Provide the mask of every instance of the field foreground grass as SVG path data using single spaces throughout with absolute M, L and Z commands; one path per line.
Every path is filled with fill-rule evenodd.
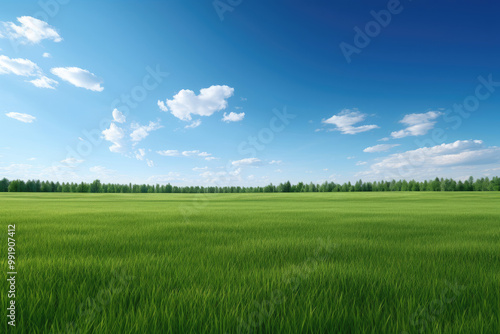
M 339 193 L 255 194 L 60 194 L 0 193 L 1 249 L 0 265 L 3 279 L 1 332 L 32 333 L 379 333 L 500 333 L 500 193 Z M 16 224 L 17 283 L 16 288 L 16 329 L 7 325 L 7 227 Z

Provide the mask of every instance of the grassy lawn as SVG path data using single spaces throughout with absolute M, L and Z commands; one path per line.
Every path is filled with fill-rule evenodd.
M 10 331 L 6 318 L 7 299 L 7 225 L 16 224 L 17 305 L 16 333 L 200 333 L 500 333 L 500 193 L 397 193 L 210 194 L 63 194 L 0 193 L 1 263 L 4 292 L 0 296 L 3 313 L 0 332 Z

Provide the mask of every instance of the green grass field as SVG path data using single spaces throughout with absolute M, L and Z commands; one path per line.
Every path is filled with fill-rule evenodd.
M 209 195 L 169 194 L 54 194 L 6 193 L 0 195 L 1 238 L 1 264 L 4 290 L 0 295 L 3 313 L 0 331 L 22 333 L 375 333 L 500 333 L 500 193 L 398 193 L 213 194 Z M 7 224 L 16 224 L 17 304 L 17 325 L 14 331 L 7 324 Z

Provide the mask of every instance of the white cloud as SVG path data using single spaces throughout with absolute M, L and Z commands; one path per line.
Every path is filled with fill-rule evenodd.
M 376 125 L 369 125 L 353 126 L 356 124 L 364 121 L 367 115 L 360 112 L 356 109 L 344 109 L 338 114 L 333 116 L 328 119 L 322 121 L 322 123 L 327 124 L 335 125 L 337 127 L 332 130 L 341 131 L 342 134 L 355 134 L 368 131 L 373 129 L 380 128 Z
M 172 100 L 166 100 L 166 103 L 174 116 L 184 121 L 191 121 L 192 119 L 191 115 L 208 116 L 227 107 L 227 101 L 225 100 L 234 95 L 234 89 L 225 85 L 215 85 L 208 88 L 201 89 L 199 95 L 197 95 L 191 90 L 184 89 L 180 91 L 174 96 Z
M 355 159 L 355 156 L 350 156 L 346 158 L 349 160 L 354 159 Z
M 425 135 L 428 131 L 432 129 L 437 122 L 433 120 L 444 114 L 442 112 L 430 111 L 426 113 L 415 114 L 411 114 L 405 115 L 403 119 L 398 122 L 409 126 L 405 129 L 390 133 L 393 138 L 402 138 L 408 136 L 416 136 Z
M 187 157 L 195 155 L 197 155 L 201 152 L 198 150 L 193 150 L 191 151 L 184 151 L 183 150 L 182 155 Z
M 283 162 L 280 160 L 273 160 L 269 163 L 272 164 L 280 164 Z
M 32 80 L 26 80 L 35 86 L 41 88 L 55 89 L 55 87 L 58 83 L 57 81 L 47 77 L 43 75 L 43 72 L 38 65 L 30 60 L 26 59 L 18 58 L 10 58 L 4 55 L 0 55 L 0 74 L 12 74 L 20 76 L 29 77 L 39 77 Z
M 191 170 L 195 171 L 201 171 L 206 170 L 209 168 L 205 166 L 206 167 L 196 167 Z
M 84 160 L 80 160 L 73 157 L 69 158 L 67 158 L 63 160 L 59 161 L 62 163 L 68 165 L 74 165 L 79 164 L 83 162 L 84 162 Z
M 102 131 L 102 133 L 104 136 L 105 140 L 109 141 L 113 143 L 113 145 L 109 147 L 110 151 L 113 152 L 122 152 L 123 150 L 123 139 L 125 135 L 124 130 L 116 125 L 115 123 L 111 123 L 109 128 Z
M 229 114 L 225 113 L 223 115 L 222 121 L 227 122 L 235 122 L 242 121 L 244 118 L 245 114 L 244 112 L 240 113 L 238 113 L 230 112 Z
M 259 165 L 263 162 L 260 159 L 256 158 L 246 158 L 241 160 L 233 161 L 232 164 L 234 166 L 244 166 L 242 165 L 251 166 Z
M 378 140 L 379 141 L 385 141 L 383 142 L 388 141 L 391 139 L 389 137 L 385 137 Z
M 33 161 L 37 159 L 33 157 L 31 158 L 26 159 L 29 161 Z
M 384 152 L 389 150 L 392 148 L 399 146 L 401 144 L 379 144 L 374 146 L 365 148 L 363 151 L 363 152 L 368 153 L 373 153 Z
M 126 116 L 118 110 L 116 108 L 112 111 L 112 115 L 115 122 L 122 123 L 126 122 Z
M 2 22 L 4 27 L 4 36 L 13 39 L 17 39 L 21 41 L 21 43 L 38 43 L 45 39 L 50 39 L 56 42 L 60 42 L 63 40 L 55 29 L 55 28 L 43 21 L 30 16 L 17 17 L 17 21 L 21 24 L 19 25 L 12 22 Z
M 50 53 L 46 52 L 41 55 L 45 58 L 51 58 L 52 57 Z
M 163 156 L 179 156 L 180 154 L 178 150 L 164 150 L 162 151 L 157 151 L 157 153 Z
M 359 161 L 355 164 L 358 166 L 367 164 L 367 162 L 365 161 Z
M 280 169 L 276 169 L 275 172 L 280 173 L 282 173 L 282 170 Z
M 18 58 L 10 58 L 4 55 L 0 55 L 0 74 L 13 74 L 27 77 L 32 76 L 36 76 L 41 75 L 42 72 L 38 65 L 30 60 L 26 59 Z
M 100 92 L 105 89 L 101 86 L 102 80 L 92 73 L 87 70 L 76 67 L 60 67 L 58 68 L 52 68 L 51 71 L 53 74 L 70 83 L 77 87 L 84 88 L 92 91 L 96 91 Z
M 32 123 L 35 119 L 36 121 L 36 117 L 33 116 L 28 114 L 15 112 L 11 112 L 4 114 L 9 117 L 25 123 Z
M 204 179 L 205 182 L 218 184 L 223 183 L 234 181 L 241 181 L 241 175 L 242 169 L 238 168 L 230 171 L 222 171 L 215 173 L 210 171 L 206 171 L 202 173 L 198 174 Z
M 220 158 L 212 157 L 206 157 L 205 160 L 210 161 L 214 160 L 218 160 Z
M 40 88 L 56 89 L 55 88 L 55 86 L 59 84 L 58 83 L 57 81 L 52 79 L 45 76 L 40 76 L 42 77 L 32 80 L 28 81 L 37 87 Z
M 135 129 L 134 130 L 130 135 L 132 141 L 136 142 L 140 141 L 145 138 L 149 135 L 149 132 L 162 128 L 162 127 L 163 126 L 159 125 L 159 122 L 155 122 L 149 121 L 151 122 L 147 125 L 141 126 L 136 123 L 132 123 L 132 129 Z
M 135 152 L 136 156 L 135 155 L 136 159 L 141 160 L 143 160 L 146 154 L 145 150 L 143 149 L 139 149 Z
M 458 140 L 452 143 L 438 145 L 431 147 L 426 147 L 390 155 L 384 158 L 380 161 L 371 165 L 370 170 L 359 173 L 358 176 L 363 176 L 375 179 L 383 177 L 387 179 L 411 177 L 412 178 L 431 178 L 446 173 L 448 177 L 453 177 L 452 172 L 455 172 L 461 175 L 468 174 L 468 169 L 474 166 L 479 166 L 496 164 L 500 163 L 500 147 L 484 147 L 482 140 Z
M 199 156 L 203 157 L 207 157 L 213 155 L 211 154 L 206 152 L 202 152 L 198 154 Z
M 154 162 L 152 160 L 146 159 L 147 165 L 150 167 L 154 167 Z
M 29 164 L 11 164 L 11 165 L 4 167 L 0 167 L 0 171 L 3 173 L 1 174 L 7 176 L 11 175 L 16 176 L 20 178 L 29 178 L 33 171 L 33 166 Z
M 102 166 L 92 166 L 94 167 L 90 167 L 89 170 L 90 172 L 98 174 L 102 176 L 107 176 L 110 174 L 114 174 L 116 171 L 106 168 Z
M 163 101 L 159 100 L 158 99 L 157 104 L 161 111 L 168 112 L 168 108 Z
M 190 124 L 184 127 L 187 129 L 188 128 L 195 128 L 202 124 L 201 120 L 197 119 L 199 120 L 195 120 Z

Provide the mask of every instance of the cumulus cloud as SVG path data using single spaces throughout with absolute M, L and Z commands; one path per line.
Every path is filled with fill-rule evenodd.
M 180 154 L 178 150 L 164 150 L 162 151 L 157 151 L 157 153 L 163 156 L 179 156 Z
M 32 80 L 28 81 L 31 83 L 35 86 L 39 88 L 55 89 L 55 86 L 59 84 L 58 83 L 57 81 L 52 79 L 45 76 L 40 76 L 42 77 Z
M 192 123 L 184 127 L 187 128 L 195 128 L 202 124 L 201 120 L 198 119 L 198 120 L 193 121 Z
M 367 125 L 353 126 L 356 124 L 364 121 L 367 115 L 360 112 L 356 109 L 345 109 L 336 115 L 334 115 L 328 119 L 322 121 L 322 123 L 336 126 L 333 130 L 339 131 L 343 134 L 355 134 L 368 131 L 373 129 L 380 128 L 376 125 Z
M 383 177 L 387 179 L 411 177 L 430 178 L 443 173 L 443 169 L 449 174 L 453 171 L 464 171 L 475 166 L 479 166 L 497 164 L 500 162 L 500 147 L 484 147 L 482 140 L 458 140 L 452 143 L 438 145 L 431 147 L 426 147 L 390 155 L 371 165 L 370 170 L 365 171 L 358 174 L 360 176 L 366 176 L 374 179 Z
M 50 72 L 57 76 L 63 80 L 68 82 L 77 87 L 88 89 L 88 90 L 100 92 L 104 90 L 104 89 L 101 85 L 103 81 L 94 74 L 87 70 L 76 67 L 59 67 L 57 68 L 52 68 Z
M 164 101 L 159 100 L 158 99 L 157 104 L 161 111 L 168 112 L 168 108 L 165 104 Z
M 222 121 L 229 123 L 230 122 L 235 122 L 242 121 L 244 118 L 245 114 L 244 112 L 240 113 L 238 113 L 230 112 L 229 114 L 225 113 L 223 115 Z
M 118 153 L 123 151 L 124 147 L 123 146 L 123 141 L 125 134 L 124 130 L 116 125 L 115 123 L 111 123 L 109 128 L 102 131 L 102 133 L 104 136 L 105 140 L 109 141 L 114 144 L 108 148 L 111 150 L 109 151 Z
M 30 60 L 26 59 L 18 58 L 10 58 L 4 55 L 0 55 L 0 74 L 13 74 L 27 77 L 32 76 L 36 76 L 41 75 L 42 72 L 38 65 Z
M 205 182 L 218 184 L 222 183 L 226 183 L 234 181 L 241 181 L 241 175 L 242 169 L 240 168 L 235 168 L 237 169 L 226 171 L 222 171 L 215 173 L 216 172 L 206 171 L 204 172 L 199 174 L 204 180 Z
M 373 153 L 384 152 L 389 150 L 392 148 L 399 146 L 401 144 L 379 144 L 374 146 L 365 148 L 363 151 L 363 152 L 368 153 Z
M 184 151 L 183 150 L 182 155 L 187 157 L 190 156 L 198 155 L 201 152 L 198 150 L 193 150 L 191 151 Z
M 145 138 L 149 135 L 149 132 L 162 128 L 162 126 L 158 123 L 160 122 L 155 122 L 149 121 L 151 122 L 147 125 L 141 126 L 139 124 L 135 123 L 132 124 L 132 129 L 134 130 L 130 135 L 132 141 L 136 142 L 140 141 Z
M 212 157 L 212 154 L 207 152 L 200 152 L 200 150 L 188 150 L 180 152 L 177 150 L 165 150 L 161 151 L 157 151 L 157 153 L 163 156 L 178 157 L 176 156 L 193 157 L 199 157 L 203 158 L 208 161 L 214 160 L 219 158 Z
M 3 22 L 3 35 L 9 38 L 18 40 L 22 43 L 31 43 L 35 44 L 45 39 L 53 40 L 55 42 L 61 42 L 62 39 L 58 32 L 54 28 L 44 21 L 35 18 L 30 16 L 17 17 L 18 24 L 11 22 Z
M 246 158 L 241 160 L 233 161 L 232 164 L 234 166 L 252 166 L 261 165 L 262 163 L 262 161 L 260 159 L 256 158 Z
M 234 89 L 225 85 L 214 85 L 210 87 L 201 89 L 199 95 L 197 95 L 191 90 L 184 89 L 178 92 L 171 100 L 167 99 L 166 104 L 174 116 L 184 121 L 192 121 L 192 115 L 205 116 L 209 116 L 218 111 L 225 109 L 227 106 L 227 99 L 234 95 Z M 161 109 L 161 100 L 158 103 Z
M 90 167 L 89 170 L 90 172 L 98 174 L 104 176 L 115 173 L 117 171 L 112 170 L 102 166 L 92 166 L 94 167 Z
M 4 114 L 9 117 L 25 123 L 32 123 L 35 119 L 36 121 L 36 117 L 33 116 L 28 114 L 15 112 L 11 112 Z
M 391 133 L 392 138 L 401 138 L 409 136 L 416 136 L 425 135 L 428 131 L 432 129 L 436 123 L 435 119 L 444 114 L 442 112 L 430 111 L 426 113 L 415 114 L 417 113 L 405 115 L 403 119 L 398 122 L 409 126 L 402 130 L 396 131 Z
M 143 149 L 139 149 L 135 152 L 136 156 L 135 154 L 136 159 L 141 160 L 143 160 L 146 154 L 145 150 Z
M 84 162 L 84 160 L 80 160 L 73 157 L 72 157 L 59 161 L 62 163 L 68 165 L 74 165 L 79 164 L 83 162 Z
M 32 80 L 26 80 L 35 86 L 41 88 L 55 89 L 55 87 L 58 83 L 57 81 L 47 77 L 43 75 L 43 72 L 38 65 L 30 60 L 21 58 L 10 58 L 4 55 L 0 55 L 0 74 L 12 74 L 25 77 L 38 77 Z
M 120 123 L 124 123 L 126 120 L 126 119 L 125 115 L 115 108 L 112 112 L 113 120 L 116 122 Z
M 46 52 L 41 55 L 45 58 L 51 58 L 52 57 L 50 53 Z

